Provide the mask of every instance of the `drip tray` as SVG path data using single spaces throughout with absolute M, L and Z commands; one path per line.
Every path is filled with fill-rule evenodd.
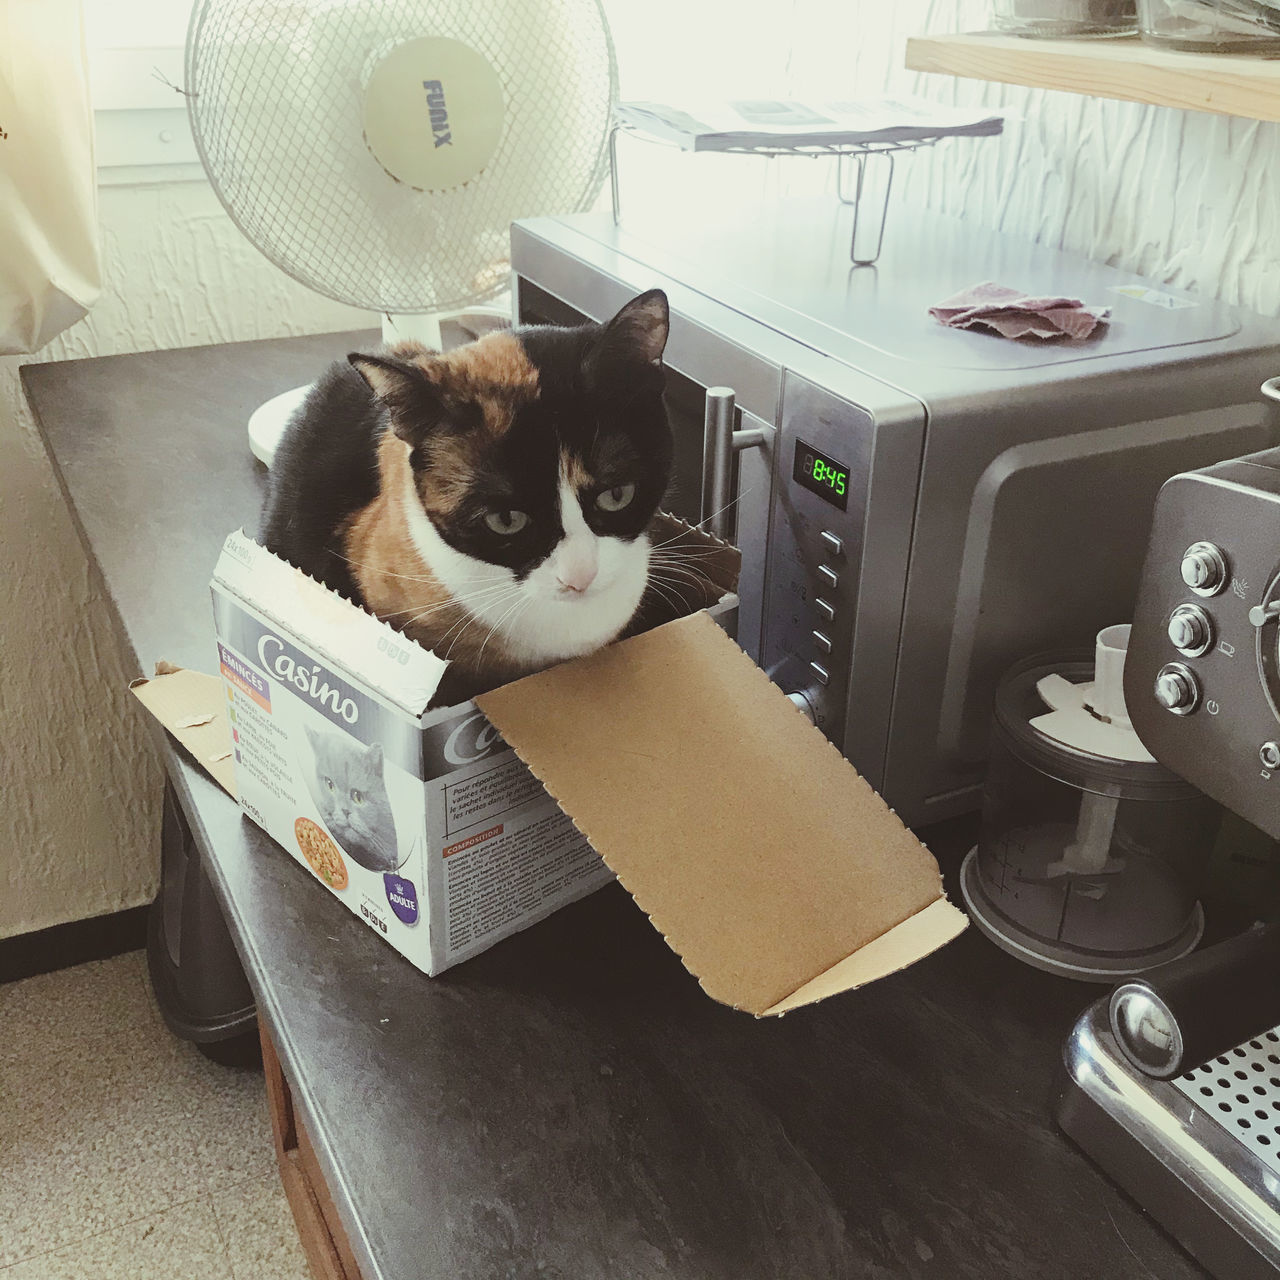
M 1280 1029 L 1273 1029 L 1194 1070 L 1169 1082 L 1220 1127 L 1243 1144 L 1269 1173 L 1269 1185 L 1274 1197 L 1280 1188 Z
M 1276 1280 L 1280 1275 L 1280 1027 L 1265 1034 L 1172 1081 L 1153 1080 L 1135 1071 L 1123 1056 L 1108 1027 L 1106 998 L 1090 1006 L 1078 1021 L 1064 1047 L 1061 1079 L 1055 1102 L 1055 1118 L 1063 1130 L 1220 1280 Z

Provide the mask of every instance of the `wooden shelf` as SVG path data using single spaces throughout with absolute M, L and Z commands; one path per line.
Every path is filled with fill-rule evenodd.
M 1223 114 L 1268 121 L 1280 121 L 1280 61 L 1244 54 L 1211 54 L 1168 51 L 1143 44 L 1136 37 L 1100 40 L 1047 40 L 984 32 L 958 35 L 914 37 L 907 41 L 906 66 L 910 69 Z

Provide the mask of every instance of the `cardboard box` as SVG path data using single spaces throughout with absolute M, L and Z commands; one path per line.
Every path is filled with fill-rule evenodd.
M 653 629 L 455 707 L 425 710 L 448 664 L 282 562 L 242 533 L 228 537 L 212 583 L 223 689 L 195 673 L 180 672 L 137 684 L 139 696 L 211 770 L 233 765 L 242 810 L 422 971 L 438 974 L 617 876 L 714 999 L 758 1015 L 779 1014 L 902 968 L 952 939 L 968 922 L 945 898 L 935 860 L 841 756 L 720 628 L 736 622 L 737 552 L 673 519 L 663 535 L 694 547 L 708 588 L 688 596 L 689 616 L 649 618 Z

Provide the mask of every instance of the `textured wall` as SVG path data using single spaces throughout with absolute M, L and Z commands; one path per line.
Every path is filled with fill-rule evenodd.
M 899 0 L 894 5 L 861 0 L 650 0 L 642 6 L 607 2 L 617 37 L 623 96 L 639 98 L 698 92 L 844 97 L 904 90 L 953 104 L 1000 106 L 1012 114 L 1001 139 L 954 140 L 900 162 L 894 199 L 921 202 L 1005 230 L 1273 314 L 1280 311 L 1280 189 L 1269 177 L 1280 162 L 1280 125 L 904 71 L 905 38 L 914 33 L 980 30 L 988 25 L 989 6 L 981 0 Z M 689 191 L 716 202 L 765 191 L 800 192 L 829 188 L 828 162 L 675 155 L 637 143 L 623 143 L 627 207 Z
M 371 317 L 329 302 L 294 284 L 247 245 L 204 183 L 101 190 L 100 204 L 107 290 L 92 314 L 36 356 L 0 360 L 0 690 L 0 720 L 5 763 L 0 768 L 0 811 L 6 816 L 0 850 L 0 938 L 140 904 L 153 896 L 157 880 L 159 772 L 124 686 L 137 671 L 126 670 L 108 627 L 106 606 L 99 596 L 23 401 L 17 377 L 18 363 L 359 327 Z

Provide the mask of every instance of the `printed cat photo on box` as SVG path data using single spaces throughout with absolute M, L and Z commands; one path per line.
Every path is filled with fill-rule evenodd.
M 666 295 L 655 288 L 630 301 L 609 322 L 572 327 L 534 326 L 493 333 L 441 355 L 415 343 L 400 343 L 379 354 L 353 354 L 323 374 L 291 421 L 276 453 L 260 536 L 267 548 L 451 662 L 434 705 L 447 704 L 605 645 L 626 632 L 671 553 L 655 552 L 647 532 L 671 481 L 673 440 L 663 400 L 662 355 L 670 328 Z
M 382 873 L 395 872 L 402 863 L 394 814 L 384 775 L 384 754 L 380 742 L 367 745 L 340 731 L 314 729 L 307 724 L 303 729 L 314 759 L 299 761 L 301 771 L 324 824 L 343 852 L 366 869 Z

